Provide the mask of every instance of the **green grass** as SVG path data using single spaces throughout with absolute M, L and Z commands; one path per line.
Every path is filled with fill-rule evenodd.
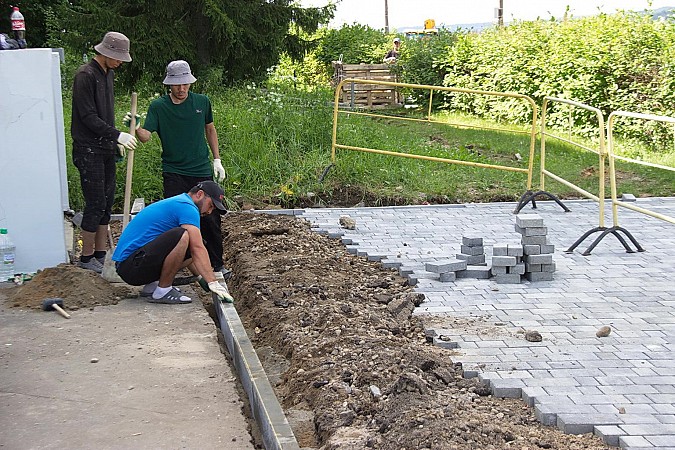
M 363 198 L 370 204 L 414 204 L 424 202 L 472 202 L 517 200 L 526 190 L 526 174 L 338 149 L 335 164 L 321 183 L 318 178 L 330 164 L 333 109 L 331 92 L 309 92 L 278 86 L 273 88 L 240 87 L 209 95 L 213 104 L 216 127 L 219 133 L 222 161 L 228 174 L 223 186 L 231 208 L 237 208 L 235 200 L 246 199 L 255 205 L 277 204 L 286 207 L 311 204 L 321 199 L 329 204 L 348 192 L 356 205 Z M 529 156 L 529 134 L 516 133 L 527 129 L 511 125 L 499 125 L 500 131 L 460 127 L 446 124 L 406 121 L 341 114 L 339 119 L 338 144 L 506 166 L 527 168 Z M 598 156 L 552 138 L 547 138 L 546 169 L 594 194 L 598 192 Z M 675 177 L 672 172 L 617 161 L 619 191 L 641 196 L 675 196 Z M 159 138 L 154 134 L 150 143 L 140 145 L 135 152 L 132 198 L 142 197 L 149 202 L 161 199 L 162 188 Z M 78 174 L 69 157 L 68 174 L 71 208 L 81 210 L 83 206 Z M 438 114 L 434 120 L 492 127 L 496 124 L 455 114 Z M 122 211 L 127 161 L 119 165 L 115 212 Z M 546 183 L 546 190 L 562 198 L 579 197 L 573 190 L 549 179 Z M 129 106 L 129 95 L 119 94 L 116 100 L 118 125 Z M 538 189 L 540 144 L 537 139 L 534 165 L 534 190 Z M 69 137 L 70 99 L 64 99 L 68 154 L 72 144 Z M 140 94 L 138 112 L 146 112 L 153 95 Z M 655 155 L 672 167 L 675 152 L 669 150 Z M 424 118 L 424 112 L 401 110 L 386 113 Z

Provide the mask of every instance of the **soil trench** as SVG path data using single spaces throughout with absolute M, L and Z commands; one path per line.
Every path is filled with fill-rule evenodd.
M 223 216 L 224 259 L 235 275 L 227 282 L 238 312 L 256 349 L 301 447 L 329 449 L 607 449 L 601 440 L 591 435 L 565 435 L 555 428 L 539 425 L 532 409 L 519 400 L 494 398 L 478 379 L 463 379 L 461 366 L 452 363 L 452 351 L 436 347 L 427 342 L 422 321 L 411 313 L 424 299 L 399 274 L 365 258 L 349 254 L 340 242 L 312 232 L 308 222 L 290 216 L 237 212 Z M 95 275 L 71 265 L 64 264 L 41 272 L 30 281 L 10 294 L 9 305 L 39 309 L 45 297 L 62 297 L 70 309 L 117 303 L 123 298 L 137 295 L 138 288 L 116 288 Z M 199 294 L 212 317 L 214 312 L 207 295 Z

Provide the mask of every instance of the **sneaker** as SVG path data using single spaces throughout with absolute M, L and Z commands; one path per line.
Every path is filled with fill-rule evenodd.
M 93 258 L 95 259 L 102 265 L 100 266 L 104 266 L 105 264 L 105 259 L 106 257 L 104 256 L 100 258 Z
M 103 268 L 103 264 L 100 263 L 97 259 L 92 257 L 88 262 L 84 262 L 80 261 L 78 263 L 78 267 L 88 270 L 91 270 L 97 273 L 102 273 Z
M 146 300 L 151 303 L 176 304 L 184 304 L 191 303 L 192 299 L 184 295 L 174 287 L 170 291 L 162 297 L 157 299 L 151 296 Z

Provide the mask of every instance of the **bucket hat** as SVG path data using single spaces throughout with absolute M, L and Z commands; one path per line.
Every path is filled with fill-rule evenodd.
M 196 78 L 192 74 L 189 64 L 183 60 L 178 60 L 168 63 L 166 70 L 166 76 L 163 82 L 166 85 L 176 85 L 191 84 L 195 82 Z
M 100 54 L 107 57 L 125 62 L 131 62 L 132 60 L 129 52 L 130 48 L 130 41 L 125 35 L 117 32 L 107 32 L 102 41 L 93 48 Z

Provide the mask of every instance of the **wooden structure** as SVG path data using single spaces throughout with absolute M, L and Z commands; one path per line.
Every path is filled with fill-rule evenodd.
M 333 82 L 336 87 L 343 79 L 350 79 L 373 80 L 374 84 L 358 84 L 348 83 L 344 84 L 340 97 L 340 103 L 346 104 L 355 107 L 363 107 L 371 109 L 391 107 L 401 103 L 401 93 L 391 86 L 379 85 L 375 81 L 380 81 L 397 82 L 397 75 L 390 71 L 391 66 L 388 64 L 345 64 L 340 61 L 334 61 L 332 65 L 334 69 Z

